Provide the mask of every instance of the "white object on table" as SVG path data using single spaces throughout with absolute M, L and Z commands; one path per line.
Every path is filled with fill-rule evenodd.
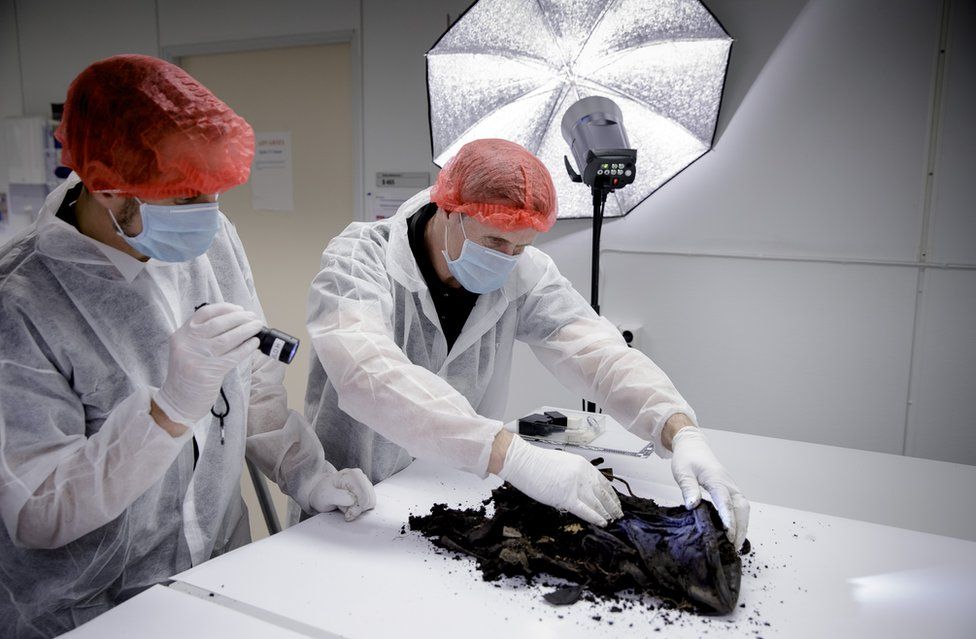
M 400 534 L 409 514 L 426 514 L 434 502 L 475 507 L 498 482 L 477 480 L 474 476 L 423 462 L 417 462 L 376 487 L 377 508 L 351 524 L 335 513 L 323 514 L 292 528 L 177 575 L 174 579 L 307 625 L 349 637 L 423 636 L 428 637 L 530 637 L 655 636 L 658 627 L 669 637 L 697 637 L 703 634 L 801 638 L 833 636 L 882 637 L 974 637 L 976 628 L 976 543 L 754 502 L 749 537 L 754 551 L 745 560 L 739 609 L 724 618 L 632 608 L 610 613 L 610 604 L 579 603 L 561 609 L 547 605 L 540 596 L 550 588 L 523 585 L 521 581 L 483 582 L 471 559 L 456 560 L 440 553 L 416 533 Z M 680 503 L 679 489 L 627 476 L 636 493 L 672 505 Z
M 569 418 L 584 419 L 588 417 L 598 420 L 599 426 L 602 432 L 592 440 L 584 444 L 578 443 L 561 443 L 531 436 L 522 435 L 527 440 L 539 443 L 548 448 L 564 449 L 591 458 L 603 454 L 619 453 L 623 455 L 644 458 L 650 457 L 654 451 L 653 445 L 626 430 L 607 414 L 599 413 L 595 414 L 576 410 L 544 406 L 531 412 L 541 414 L 550 411 L 560 412 Z M 519 433 L 518 419 L 505 423 L 505 428 L 514 433 Z

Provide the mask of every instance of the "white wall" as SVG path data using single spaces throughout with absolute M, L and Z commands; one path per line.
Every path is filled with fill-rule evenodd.
M 14 0 L 0 0 L 0 88 L 0 118 L 21 115 L 23 107 L 21 88 L 19 45 L 16 23 L 15 7 Z M 7 191 L 8 171 L 7 153 L 3 147 L 5 140 L 0 135 L 0 191 Z
M 926 269 L 918 296 L 919 261 L 926 235 L 926 181 L 941 19 L 941 2 L 823 1 L 777 3 L 714 0 L 706 2 L 736 39 L 716 148 L 624 219 L 609 222 L 604 230 L 601 311 L 613 321 L 643 324 L 642 347 L 668 371 L 708 427 L 976 464 L 976 413 L 969 398 L 976 384 L 976 350 L 972 317 L 976 316 L 976 271 Z M 929 260 L 976 265 L 976 229 L 972 194 L 976 62 L 971 35 L 975 22 L 972 2 L 953 2 L 952 28 L 928 235 L 933 246 Z M 563 222 L 542 244 L 579 288 L 588 291 L 589 226 Z M 577 399 L 551 385 L 539 394 L 529 382 L 543 374 L 526 349 L 518 352 L 508 413 L 513 416 L 544 402 L 573 403 Z
M 970 318 L 976 315 L 976 219 L 973 212 L 972 157 L 976 147 L 976 71 L 974 2 L 953 0 L 944 81 L 935 93 L 942 3 L 929 0 L 782 0 L 706 0 L 735 40 L 715 149 L 623 219 L 608 223 L 604 233 L 602 308 L 610 319 L 643 324 L 642 347 L 665 367 L 710 427 L 976 464 L 976 412 L 969 401 L 976 377 L 976 344 Z M 378 171 L 437 171 L 430 162 L 423 55 L 466 0 L 383 1 L 375 0 L 199 3 L 186 0 L 92 2 L 83 9 L 67 2 L 0 1 L 1 109 L 18 109 L 21 71 L 26 112 L 46 112 L 48 102 L 62 100 L 68 81 L 93 59 L 124 51 L 156 53 L 186 45 L 353 30 L 361 37 L 364 190 L 369 190 Z M 518 352 L 508 413 L 511 417 L 541 403 L 576 405 L 577 398 L 557 387 L 524 348 Z M 582 221 L 560 222 L 540 243 L 579 289 L 588 291 L 589 224 Z M 938 122 L 931 196 L 926 189 L 933 118 Z M 12 45 L 10 19 L 15 13 L 20 52 Z M 918 268 L 920 258 L 951 268 Z
M 18 116 L 23 113 L 21 85 L 19 45 L 16 17 L 16 8 L 14 0 L 0 0 L 0 118 Z M 0 192 L 8 192 L 8 152 L 5 146 L 5 135 L 0 134 Z M 0 221 L 0 246 L 26 224 L 28 220 L 21 221 L 19 218 Z
M 206 2 L 195 0 L 158 0 L 160 46 L 164 48 L 205 43 L 296 36 L 301 34 L 351 31 L 360 27 L 359 0 L 276 0 L 272 2 L 257 0 L 225 0 Z
M 946 79 L 944 85 L 944 105 L 939 123 L 941 127 L 934 180 L 935 190 L 933 213 L 934 231 L 930 234 L 929 261 L 937 263 L 976 264 L 976 203 L 976 186 L 973 182 L 976 145 L 976 126 L 971 122 L 976 108 L 976 39 L 972 36 L 976 25 L 976 2 L 957 1 L 953 1 L 946 64 Z
M 27 114 L 49 115 L 51 102 L 63 102 L 68 85 L 75 76 L 93 61 L 119 53 L 136 53 L 154 55 L 158 52 L 155 0 L 104 0 L 82 4 L 68 0 L 37 2 L 16 0 L 24 92 L 24 106 Z
M 364 185 L 367 193 L 375 189 L 377 172 L 428 172 L 433 180 L 439 168 L 431 162 L 430 136 L 427 121 L 426 66 L 424 55 L 446 29 L 448 14 L 454 19 L 467 8 L 470 0 L 427 0 L 420 2 L 391 2 L 387 0 L 362 0 L 363 22 L 363 71 Z M 366 214 L 363 219 L 372 219 Z
M 976 270 L 927 269 L 922 280 L 912 398 L 906 454 L 976 464 L 976 420 L 974 416 L 973 391 L 976 386 L 976 312 Z M 940 115 L 940 138 L 933 179 L 934 188 L 931 231 L 928 237 L 928 260 L 934 263 L 976 266 L 976 190 L 974 164 L 976 153 L 976 126 L 973 122 L 976 105 L 976 2 L 955 1 L 952 6 L 944 88 L 944 107 Z

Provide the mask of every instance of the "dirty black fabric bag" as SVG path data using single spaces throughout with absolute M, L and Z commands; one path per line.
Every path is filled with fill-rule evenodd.
M 410 517 L 410 526 L 443 548 L 475 557 L 486 582 L 503 576 L 523 576 L 529 581 L 545 574 L 566 579 L 582 587 L 568 587 L 545 597 L 553 604 L 573 603 L 585 589 L 604 596 L 630 589 L 660 597 L 705 614 L 727 614 L 737 605 L 742 571 L 740 557 L 726 537 L 717 511 L 707 500 L 691 511 L 683 507 L 661 507 L 652 500 L 620 494 L 624 517 L 602 528 L 587 523 L 572 515 L 534 501 L 506 483 L 477 509 L 458 510 L 436 503 L 428 515 Z M 494 514 L 488 518 L 485 506 L 494 502 Z

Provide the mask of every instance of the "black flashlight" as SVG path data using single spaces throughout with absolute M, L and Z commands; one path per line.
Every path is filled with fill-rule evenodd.
M 259 339 L 259 344 L 258 349 L 263 353 L 271 358 L 282 362 L 289 365 L 292 362 L 300 344 L 300 340 L 279 330 L 271 328 L 265 327 L 256 335 Z
M 300 344 L 300 339 L 278 330 L 264 326 L 256 335 L 259 340 L 258 350 L 269 357 L 287 364 L 292 363 Z M 195 307 L 195 311 L 209 303 L 205 302 Z

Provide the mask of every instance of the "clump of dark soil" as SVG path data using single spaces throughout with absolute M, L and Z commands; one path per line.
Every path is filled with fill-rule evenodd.
M 452 509 L 443 504 L 435 504 L 428 515 L 409 517 L 410 528 L 431 539 L 439 547 L 475 558 L 485 581 L 494 581 L 503 576 L 522 576 L 529 582 L 548 574 L 574 583 L 545 596 L 554 606 L 575 603 L 586 590 L 601 598 L 616 599 L 616 593 L 631 590 L 673 601 L 677 606 L 706 614 L 724 614 L 733 611 L 738 600 L 742 567 L 739 556 L 725 535 L 719 515 L 711 504 L 704 500 L 694 509 L 658 506 L 653 500 L 620 494 L 624 517 L 601 528 L 529 498 L 507 483 L 492 492 L 492 496 L 478 509 Z M 485 506 L 494 503 L 494 514 L 489 517 Z

